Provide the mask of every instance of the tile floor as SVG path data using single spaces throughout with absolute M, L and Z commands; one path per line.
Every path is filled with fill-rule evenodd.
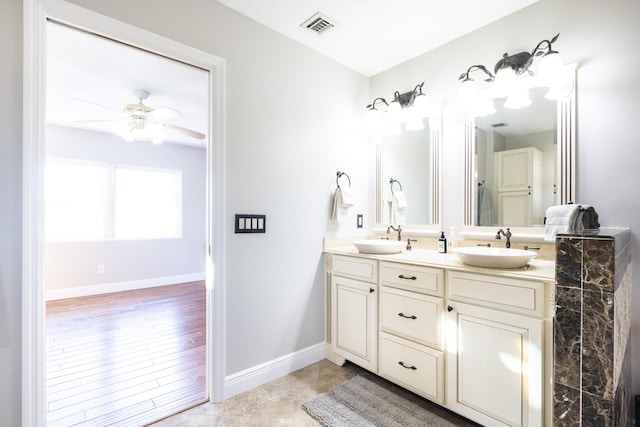
M 387 381 L 370 373 L 359 367 L 348 362 L 342 368 L 327 360 L 323 360 L 286 376 L 228 399 L 223 402 L 215 404 L 207 403 L 196 407 L 153 424 L 152 427 L 186 427 L 209 426 L 234 427 L 280 427 L 284 426 L 307 427 L 317 427 L 321 425 L 309 417 L 300 407 L 302 402 L 325 392 L 357 375 L 365 376 L 392 390 L 399 388 Z M 459 426 L 478 426 L 473 422 L 456 416 L 424 399 L 420 399 L 420 403 L 433 412 Z

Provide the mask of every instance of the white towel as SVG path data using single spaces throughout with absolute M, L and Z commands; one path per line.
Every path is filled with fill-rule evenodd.
M 349 209 L 354 205 L 353 196 L 350 190 L 342 188 L 338 186 L 334 193 L 332 207 L 332 213 L 331 218 L 334 222 L 339 223 L 344 223 L 347 217 Z
M 341 207 L 348 208 L 353 207 L 355 203 L 355 198 L 350 188 L 344 187 L 346 188 L 338 187 L 337 190 L 340 194 L 340 198 L 339 203 Z
M 407 205 L 405 196 L 403 192 L 396 192 L 391 196 L 390 211 L 390 220 L 392 224 L 406 224 L 406 218 L 405 209 Z
M 546 212 L 546 218 L 545 241 L 553 242 L 557 233 L 580 233 L 583 229 L 579 214 L 580 206 L 576 204 L 569 204 L 567 205 L 558 205 L 549 207 Z
M 395 199 L 396 208 L 398 209 L 402 209 L 406 208 L 407 204 L 406 197 L 403 191 L 398 191 L 394 193 L 392 197 Z

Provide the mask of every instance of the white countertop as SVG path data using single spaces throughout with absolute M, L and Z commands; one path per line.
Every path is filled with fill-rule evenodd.
M 553 281 L 555 277 L 555 262 L 552 261 L 532 259 L 526 268 L 506 269 L 486 268 L 471 266 L 463 264 L 455 253 L 447 253 L 443 254 L 433 250 L 419 249 L 414 249 L 410 251 L 404 251 L 400 253 L 384 255 L 360 253 L 353 245 L 345 246 L 326 247 L 323 252 L 340 255 L 346 255 L 378 260 L 412 264 L 430 267 L 436 267 L 450 270 L 463 271 L 474 273 L 487 274 L 526 279 L 535 279 L 547 281 Z

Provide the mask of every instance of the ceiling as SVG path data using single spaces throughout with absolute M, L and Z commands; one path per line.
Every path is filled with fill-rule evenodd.
M 440 0 L 217 0 L 268 27 L 365 75 L 370 76 L 408 60 L 531 4 L 538 0 L 460 0 L 444 2 Z M 47 38 L 47 123 L 112 133 L 113 121 L 121 116 L 124 105 L 138 103 L 133 91 L 143 89 L 151 94 L 143 103 L 153 109 L 170 108 L 180 112 L 182 116 L 166 120 L 170 124 L 207 134 L 208 73 L 201 69 L 55 23 L 49 23 Z M 319 11 L 336 25 L 319 35 L 299 25 Z M 175 133 L 168 133 L 166 141 L 204 148 L 206 142 Z
M 218 0 L 218 1 L 268 27 L 369 77 L 436 48 L 527 6 L 538 0 L 314 0 Z M 318 11 L 337 24 L 331 29 L 320 34 L 299 26 Z

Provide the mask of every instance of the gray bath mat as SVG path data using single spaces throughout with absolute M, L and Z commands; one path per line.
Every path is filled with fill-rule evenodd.
M 361 376 L 357 376 L 352 379 L 314 398 L 302 403 L 302 408 L 313 418 L 325 427 L 365 427 L 369 426 L 382 427 L 423 427 L 427 426 L 440 427 L 455 427 L 455 425 L 443 419 L 404 397 L 392 392 Z M 407 397 L 411 396 L 406 392 Z

